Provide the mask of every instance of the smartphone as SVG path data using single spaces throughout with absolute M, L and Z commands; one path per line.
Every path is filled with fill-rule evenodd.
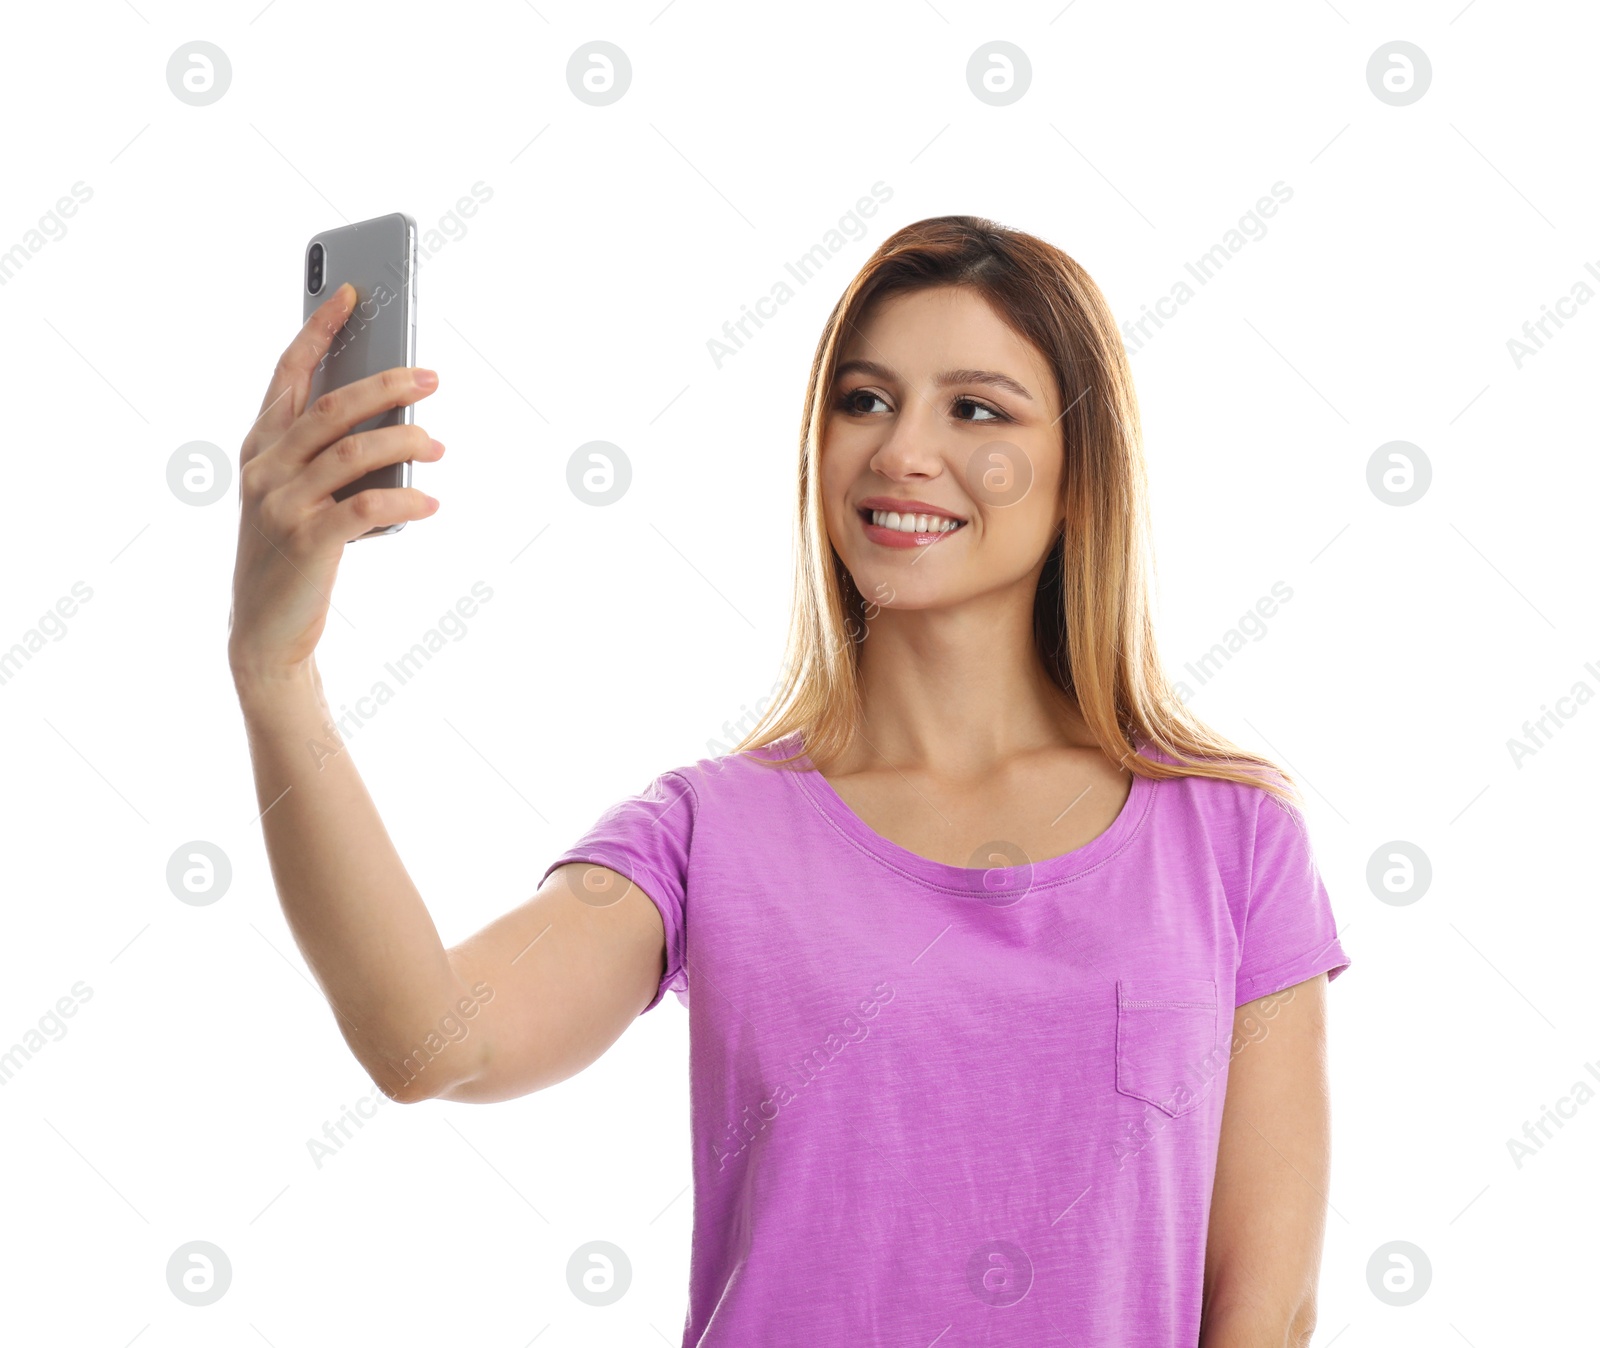
M 324 393 L 390 368 L 415 366 L 417 225 L 412 215 L 399 212 L 319 232 L 306 244 L 302 322 L 346 281 L 356 289 L 356 302 L 348 320 L 332 340 L 328 351 L 313 373 L 308 403 Z M 378 468 L 332 493 L 340 501 L 369 488 L 410 487 L 411 461 Z M 413 422 L 413 408 L 409 405 L 384 411 L 352 428 L 351 433 Z M 367 531 L 361 538 L 395 532 L 404 527 L 404 521 Z

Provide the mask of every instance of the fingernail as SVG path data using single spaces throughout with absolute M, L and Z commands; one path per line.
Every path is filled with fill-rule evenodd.
M 439 505 L 439 501 L 430 495 L 424 493 L 424 498 L 429 504 L 431 508 L 436 510 Z
M 416 386 L 423 389 L 432 389 L 438 384 L 438 378 L 437 373 L 429 369 L 417 369 L 414 374 L 414 378 Z
M 442 455 L 445 449 L 444 445 L 435 439 L 430 439 L 430 443 L 433 450 L 436 455 Z

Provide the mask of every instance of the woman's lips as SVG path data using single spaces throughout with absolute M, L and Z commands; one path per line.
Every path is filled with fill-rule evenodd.
M 920 532 L 912 532 L 890 528 L 873 523 L 871 519 L 872 511 L 867 508 L 856 512 L 862 523 L 865 535 L 870 542 L 884 546 L 902 549 L 911 549 L 928 546 L 941 541 L 959 532 L 966 527 L 964 523 L 948 530 Z

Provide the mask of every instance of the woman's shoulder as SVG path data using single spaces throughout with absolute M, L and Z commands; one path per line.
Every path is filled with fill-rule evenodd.
M 661 779 L 680 779 L 701 801 L 727 800 L 751 803 L 767 794 L 766 788 L 775 791 L 787 790 L 784 776 L 808 767 L 799 733 L 793 732 L 765 745 L 701 757 L 663 773 Z
M 645 785 L 607 810 L 596 828 L 648 839 L 655 848 L 671 844 L 686 862 L 690 847 L 703 848 L 725 838 L 771 839 L 793 817 L 796 798 L 790 770 L 772 764 L 771 760 L 784 758 L 783 745 L 738 752 L 713 753 L 656 773 Z
M 1136 747 L 1138 755 L 1151 761 L 1184 769 L 1182 775 L 1160 779 L 1161 794 L 1170 805 L 1180 805 L 1190 812 L 1213 818 L 1221 817 L 1229 820 L 1252 819 L 1267 801 L 1275 799 L 1262 783 L 1270 778 L 1282 786 L 1287 779 L 1274 769 L 1252 763 L 1244 764 L 1244 771 L 1255 780 L 1245 782 L 1197 773 L 1190 765 L 1197 756 L 1189 755 L 1190 762 L 1147 741 L 1141 740 Z

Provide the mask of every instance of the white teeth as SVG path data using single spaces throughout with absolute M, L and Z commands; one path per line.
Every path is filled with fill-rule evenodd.
M 913 515 L 873 509 L 870 516 L 874 524 L 897 531 L 919 533 L 944 533 L 959 527 L 960 522 L 946 517 L 933 515 Z

